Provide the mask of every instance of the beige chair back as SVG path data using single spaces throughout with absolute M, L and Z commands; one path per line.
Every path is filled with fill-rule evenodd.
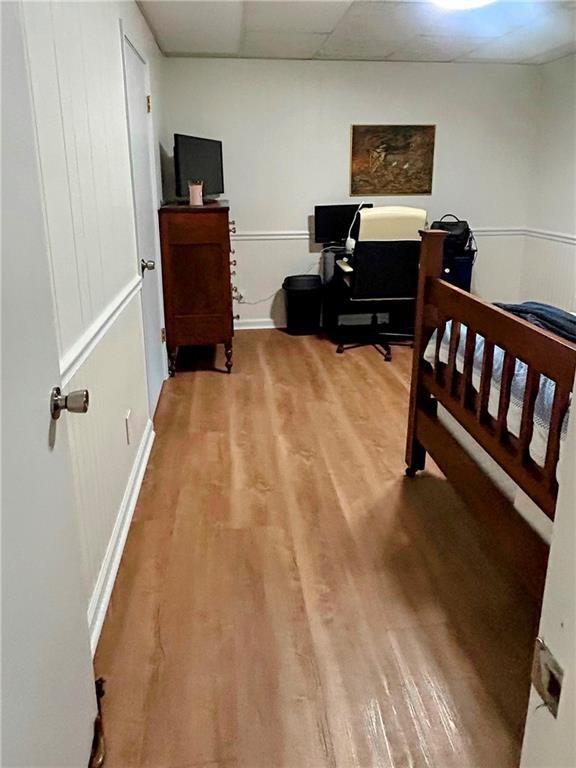
M 358 241 L 401 241 L 420 240 L 419 231 L 426 227 L 427 212 L 423 209 L 404 206 L 384 206 L 364 209 L 360 210 L 360 223 Z

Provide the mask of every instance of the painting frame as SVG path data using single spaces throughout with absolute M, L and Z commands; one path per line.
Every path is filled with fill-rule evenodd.
M 351 197 L 428 196 L 432 194 L 433 186 L 435 149 L 437 124 L 352 124 L 350 130 L 350 173 L 349 192 Z M 390 156 L 396 155 L 401 163 L 401 169 L 396 168 L 398 161 L 386 168 L 386 152 L 380 157 L 377 150 L 366 150 L 370 144 L 387 143 L 391 146 Z M 367 171 L 367 165 L 372 162 L 366 157 L 368 152 L 380 162 L 379 172 Z M 407 174 L 404 166 L 409 166 L 411 162 L 416 164 Z

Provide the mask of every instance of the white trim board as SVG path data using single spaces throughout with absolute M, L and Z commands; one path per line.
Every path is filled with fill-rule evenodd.
M 137 275 L 114 297 L 100 314 L 73 345 L 70 349 L 65 352 L 60 361 L 61 385 L 65 386 L 75 374 L 135 295 L 140 292 L 142 283 L 141 275 Z
M 576 245 L 576 235 L 569 234 L 537 229 L 525 229 L 524 234 L 528 237 L 532 237 L 538 239 L 540 239 L 572 245 Z
M 274 320 L 270 318 L 261 318 L 259 319 L 242 319 L 234 321 L 234 330 L 249 330 L 266 329 L 285 328 L 285 325 L 276 324 Z
M 576 235 L 532 228 L 518 227 L 478 227 L 473 229 L 475 235 L 481 237 L 504 236 L 524 236 L 576 245 Z M 278 241 L 298 240 L 309 241 L 313 240 L 313 233 L 303 230 L 281 231 L 260 231 L 240 232 L 230 237 L 233 242 Z
M 292 231 L 262 231 L 257 231 L 239 232 L 231 236 L 231 240 L 240 242 L 245 241 L 254 241 L 295 240 L 310 240 L 314 234 L 304 230 L 300 231 L 296 230 Z
M 124 548 L 129 529 L 155 436 L 152 421 L 148 419 L 134 462 L 116 520 L 89 604 L 87 613 L 92 654 L 95 654 L 96 649 Z

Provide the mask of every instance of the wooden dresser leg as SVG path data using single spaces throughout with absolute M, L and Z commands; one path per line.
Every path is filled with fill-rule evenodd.
M 233 364 L 232 359 L 233 351 L 232 342 L 225 342 L 225 354 L 226 360 L 225 365 L 228 373 L 230 375 Z

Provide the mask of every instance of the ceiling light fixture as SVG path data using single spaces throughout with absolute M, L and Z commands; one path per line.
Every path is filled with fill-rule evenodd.
M 446 10 L 469 10 L 485 6 L 495 2 L 497 0 L 432 0 L 436 5 Z

